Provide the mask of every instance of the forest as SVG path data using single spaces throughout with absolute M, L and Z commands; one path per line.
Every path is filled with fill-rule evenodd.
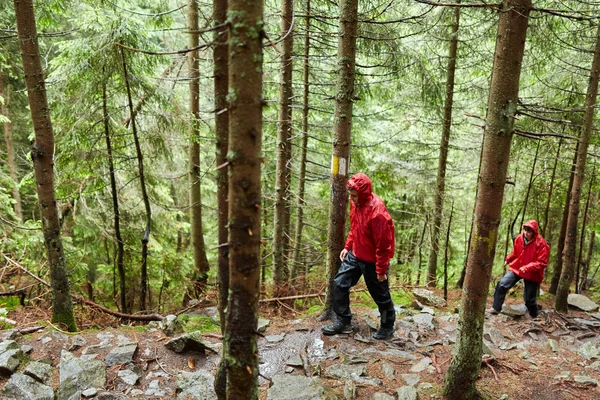
M 567 314 L 569 293 L 581 293 L 600 302 L 600 259 L 595 244 L 600 221 L 596 168 L 600 154 L 596 109 L 600 68 L 600 2 L 587 0 L 454 0 L 368 1 L 290 0 L 136 1 L 0 0 L 0 119 L 5 133 L 0 141 L 0 302 L 9 310 L 27 304 L 52 310 L 51 322 L 72 333 L 81 325 L 81 307 L 101 307 L 122 321 L 137 323 L 158 319 L 204 300 L 218 304 L 224 347 L 215 387 L 222 398 L 257 398 L 258 363 L 255 331 L 261 299 L 279 299 L 287 305 L 331 317 L 331 282 L 341 264 L 339 258 L 349 227 L 346 181 L 357 172 L 368 174 L 395 224 L 395 256 L 390 265 L 389 283 L 403 292 L 422 285 L 444 294 L 460 289 L 460 330 L 444 388 L 447 398 L 480 398 L 475 383 L 481 362 L 482 327 L 486 302 L 506 270 L 504 260 L 526 220 L 537 220 L 551 251 L 542 290 L 551 295 L 554 311 Z

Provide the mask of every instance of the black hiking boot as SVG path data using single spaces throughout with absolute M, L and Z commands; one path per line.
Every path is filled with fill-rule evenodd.
M 347 334 L 352 333 L 352 328 L 351 323 L 345 323 L 337 319 L 335 322 L 329 325 L 324 326 L 320 329 L 322 329 L 323 334 L 328 335 L 343 334 Z
M 391 339 L 394 333 L 394 327 L 389 327 L 381 326 L 377 332 L 373 335 L 373 338 L 377 340 L 387 340 Z

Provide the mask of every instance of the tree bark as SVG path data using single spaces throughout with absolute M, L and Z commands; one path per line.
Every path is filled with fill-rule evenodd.
M 230 32 L 229 39 L 229 145 L 228 158 L 229 180 L 229 214 L 230 282 L 226 330 L 223 355 L 226 359 L 226 399 L 258 399 L 258 355 L 256 335 L 260 279 L 261 201 L 261 155 L 262 133 L 262 61 L 263 1 L 229 0 L 227 12 Z
M 131 89 L 129 81 L 126 58 L 122 46 L 120 49 L 121 54 L 123 71 L 126 90 L 132 130 L 135 146 L 138 165 L 138 171 L 143 201 L 145 206 L 146 222 L 144 233 L 141 240 L 142 245 L 141 264 L 140 307 L 140 311 L 146 311 L 146 304 L 148 285 L 147 260 L 148 252 L 148 246 L 151 230 L 151 209 L 145 181 L 143 155 L 138 135 L 134 108 L 132 100 Z
M 69 332 L 77 330 L 73 309 L 62 241 L 55 192 L 53 175 L 54 159 L 54 134 L 47 99 L 44 77 L 39 50 L 34 10 L 32 0 L 14 0 L 18 35 L 27 90 L 35 137 L 31 151 L 37 192 L 40 204 L 43 234 L 50 272 L 52 299 L 52 322 L 63 324 Z
M 346 186 L 348 174 L 351 138 L 352 112 L 354 97 L 356 53 L 356 45 L 358 22 L 358 0 L 341 0 L 339 4 L 340 13 L 337 62 L 337 76 L 334 115 L 334 131 L 330 183 L 330 194 L 327 242 L 327 275 L 328 285 L 326 294 L 323 318 L 331 315 L 333 306 L 332 291 L 333 280 L 341 264 L 339 256 L 344 247 L 345 235 L 345 225 L 347 212 L 348 198 Z
M 203 292 L 207 282 L 209 267 L 203 234 L 200 167 L 200 140 L 199 123 L 200 119 L 199 100 L 199 88 L 200 80 L 198 50 L 188 52 L 189 93 L 189 107 L 192 120 L 191 127 L 191 142 L 189 152 L 189 166 L 191 239 L 192 244 L 195 270 L 193 279 L 194 289 L 193 293 L 196 298 Z M 198 24 L 198 4 L 196 0 L 188 0 L 188 27 L 190 32 L 189 43 L 190 48 L 197 48 L 199 43 Z
M 592 190 L 594 179 L 594 174 L 595 170 L 593 168 L 590 180 L 587 198 L 585 207 L 581 229 L 581 237 L 579 245 L 578 254 L 578 258 L 576 266 L 575 289 L 575 293 L 580 293 L 580 276 L 582 261 L 582 255 L 584 246 L 585 234 L 587 223 L 588 213 Z
M 292 59 L 293 39 L 292 26 L 294 9 L 293 0 L 281 0 L 282 13 L 281 24 L 281 34 L 284 38 L 282 44 L 280 85 L 279 94 L 279 109 L 277 143 L 277 156 L 275 186 L 275 200 L 273 238 L 273 273 L 275 288 L 275 298 L 281 294 L 282 286 L 287 280 L 289 276 L 287 257 L 289 250 L 289 241 L 290 185 L 291 171 L 290 166 L 292 126 L 292 111 L 291 102 L 293 93 L 292 88 Z
M 460 7 L 454 7 L 454 18 L 452 23 L 450 40 L 449 57 L 446 84 L 446 99 L 444 107 L 444 112 L 443 123 L 437 174 L 434 205 L 434 217 L 432 229 L 432 243 L 428 261 L 427 286 L 435 287 L 437 279 L 437 261 L 439 249 L 439 239 L 443 210 L 443 206 L 445 191 L 445 181 L 447 160 L 452 119 L 453 99 L 457 52 L 458 40 L 458 33 L 460 17 Z
M 117 250 L 116 255 L 116 264 L 120 282 L 120 300 L 122 312 L 126 314 L 130 312 L 126 298 L 126 277 L 124 263 L 124 245 L 120 228 L 120 214 L 118 196 L 118 192 L 116 183 L 115 170 L 109 129 L 110 121 L 107 107 L 106 78 L 102 85 L 103 107 L 103 119 L 105 140 L 107 149 L 107 158 L 109 170 L 112 202 L 113 204 L 114 222 L 115 238 Z
M 11 123 L 7 121 L 8 122 L 4 122 L 4 130 L 6 146 L 7 162 L 9 169 L 9 173 L 12 183 L 11 194 L 15 202 L 13 207 L 15 214 L 19 221 L 23 221 L 22 209 L 20 193 L 18 185 L 18 179 L 17 168 L 15 160 L 15 154 L 14 150 Z M 0 96 L 4 97 L 4 102 L 1 107 L 0 111 L 5 117 L 9 118 L 9 111 L 8 107 L 10 103 L 10 93 L 9 86 L 4 87 L 4 77 L 0 69 Z
M 548 291 L 552 294 L 556 294 L 562 271 L 563 263 L 563 256 L 562 256 L 565 243 L 570 201 L 571 197 L 571 192 L 573 185 L 575 175 L 575 171 L 579 146 L 579 142 L 577 142 L 572 161 L 568 187 L 566 192 L 565 205 L 563 209 L 563 214 L 561 222 L 561 227 L 557 244 L 557 249 L 556 258 L 552 273 L 551 283 Z
M 594 245 L 595 239 L 595 231 L 591 230 L 588 248 L 584 265 L 580 287 L 580 292 L 584 292 L 587 288 L 588 276 Z
M 481 364 L 484 314 L 493 264 L 510 153 L 511 140 L 514 132 L 514 120 L 518 99 L 519 81 L 528 25 L 528 18 L 531 7 L 531 0 L 504 0 L 499 20 L 498 31 L 484 134 L 484 146 L 476 207 L 474 229 L 468 261 L 466 277 L 461 301 L 459 327 L 454 355 L 446 376 L 445 395 L 452 399 L 476 399 L 480 397 L 475 385 Z
M 215 121 L 216 153 L 217 214 L 218 254 L 217 258 L 219 294 L 218 308 L 222 335 L 225 336 L 227 329 L 226 325 L 227 319 L 226 313 L 229 288 L 229 238 L 228 219 L 229 215 L 228 192 L 227 155 L 229 142 L 229 109 L 227 101 L 228 83 L 228 49 L 227 40 L 228 32 L 225 26 L 216 30 L 214 36 L 213 60 Z M 225 357 L 222 357 L 217 369 L 214 386 L 219 400 L 226 400 L 227 375 Z M 213 23 L 219 26 L 227 20 L 227 0 L 213 0 Z
M 550 242 L 549 238 L 547 238 L 546 234 L 548 222 L 549 212 L 553 191 L 556 174 L 556 171 L 563 141 L 563 138 L 560 138 L 559 140 L 557 152 L 555 158 L 551 176 L 550 184 L 548 190 L 547 199 L 544 214 L 542 229 L 542 237 L 546 238 Z
M 563 267 L 557 290 L 555 301 L 555 310 L 561 312 L 568 312 L 568 307 L 567 300 L 575 266 L 575 250 L 577 238 L 577 228 L 580 205 L 581 192 L 583 185 L 586 161 L 588 148 L 593 127 L 594 109 L 596 104 L 598 91 L 598 83 L 600 75 L 600 25 L 597 32 L 596 42 L 586 98 L 585 109 L 583 124 L 577 155 L 577 159 L 574 178 L 569 207 L 569 213 L 567 223 L 565 246 L 563 253 Z
M 309 97 L 309 92 L 310 86 L 309 77 L 310 65 L 309 67 L 310 47 L 311 11 L 311 4 L 310 0 L 306 0 L 306 29 L 306 34 L 304 38 L 303 71 L 303 96 L 302 119 L 302 128 L 300 151 L 298 187 L 297 209 L 296 216 L 294 246 L 293 251 L 291 275 L 292 279 L 296 278 L 300 262 L 300 249 L 302 241 L 302 235 L 304 223 L 303 218 L 304 205 L 307 156 L 308 135 Z

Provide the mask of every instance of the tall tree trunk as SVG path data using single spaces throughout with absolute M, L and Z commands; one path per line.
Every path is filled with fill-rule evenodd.
M 215 123 L 216 153 L 217 213 L 218 257 L 217 261 L 218 271 L 219 295 L 218 308 L 222 335 L 225 336 L 227 329 L 227 318 L 226 314 L 229 289 L 229 237 L 228 220 L 229 216 L 228 191 L 227 156 L 229 141 L 229 109 L 227 101 L 228 83 L 228 62 L 227 27 L 223 26 L 215 31 L 214 38 L 213 58 Z M 227 375 L 225 357 L 221 357 L 215 378 L 215 390 L 219 400 L 224 400 L 226 396 L 226 381 Z M 227 19 L 227 0 L 213 0 L 213 24 L 218 25 L 224 24 Z
M 426 215 L 423 227 L 418 245 L 418 255 L 417 274 L 416 278 L 415 285 L 419 286 L 420 284 L 421 277 L 422 263 L 422 249 L 424 242 L 426 232 L 428 223 L 428 219 Z
M 200 80 L 198 50 L 188 52 L 189 93 L 189 107 L 192 118 L 191 129 L 191 142 L 189 152 L 189 170 L 191 225 L 191 237 L 195 269 L 193 281 L 194 285 L 194 296 L 198 296 L 204 290 L 207 280 L 209 267 L 203 234 L 200 167 L 199 96 L 199 84 Z M 198 22 L 198 4 L 196 0 L 188 0 L 188 25 L 190 33 L 189 42 L 190 48 L 197 48 L 199 43 Z
M 120 302 L 122 313 L 130 313 L 126 299 L 126 277 L 123 259 L 124 255 L 124 245 L 121 234 L 120 225 L 120 215 L 118 197 L 118 192 L 116 182 L 114 162 L 110 137 L 110 121 L 107 107 L 106 78 L 102 85 L 103 107 L 103 119 L 105 140 L 107 149 L 107 157 L 109 170 L 112 202 L 113 204 L 114 222 L 115 238 L 117 250 L 116 255 L 116 264 L 120 282 Z
M 291 176 L 290 161 L 291 150 L 292 112 L 291 102 L 293 93 L 292 88 L 292 56 L 293 40 L 292 25 L 294 8 L 292 0 L 281 0 L 282 13 L 281 24 L 281 34 L 284 38 L 282 44 L 280 85 L 279 94 L 279 107 L 277 149 L 277 158 L 275 184 L 275 201 L 273 239 L 273 273 L 275 288 L 275 296 L 281 295 L 282 286 L 289 276 L 287 257 L 289 249 L 290 180 Z
M 9 169 L 9 173 L 12 183 L 11 193 L 14 201 L 14 210 L 15 214 L 20 221 L 23 221 L 21 199 L 18 184 L 18 177 L 14 151 L 12 131 L 10 122 L 6 121 L 4 124 L 4 130 L 6 147 L 7 161 Z M 8 118 L 9 114 L 10 93 L 9 86 L 4 87 L 4 77 L 0 70 L 0 96 L 4 97 L 4 102 L 2 105 L 0 110 L 3 115 Z
M 458 33 L 460 17 L 460 7 L 454 7 L 454 19 L 452 24 L 446 85 L 446 99 L 444 107 L 444 112 L 442 132 L 435 193 L 434 219 L 432 229 L 432 246 L 429 254 L 427 278 L 427 286 L 435 287 L 437 278 L 437 260 L 439 249 L 439 236 L 443 212 L 443 204 L 445 192 L 445 182 L 447 159 L 452 119 L 453 100 L 458 38 Z
M 453 214 L 453 202 L 452 202 L 450 215 L 449 217 L 447 230 L 446 235 L 446 240 L 444 256 L 444 280 L 443 282 L 444 298 L 447 302 L 448 296 L 448 280 L 447 267 L 448 263 L 449 241 L 450 233 Z
M 568 188 L 567 189 L 564 208 L 561 223 L 561 227 L 557 244 L 556 258 L 552 273 L 551 283 L 548 291 L 552 294 L 556 294 L 562 271 L 563 263 L 563 251 L 565 243 L 567 229 L 567 225 L 569 213 L 569 207 L 571 196 L 571 191 L 573 186 L 577 161 L 577 157 L 579 146 L 579 140 L 576 145 L 571 166 Z
M 262 133 L 262 61 L 263 1 L 229 0 L 227 13 L 230 30 L 229 69 L 229 149 L 228 153 L 229 183 L 229 206 L 230 282 L 226 330 L 224 338 L 224 354 L 226 365 L 227 399 L 258 399 L 258 356 L 256 331 L 257 327 L 260 274 L 261 208 L 261 155 Z
M 539 140 L 538 142 L 530 174 L 530 177 L 524 201 L 523 202 L 523 211 L 521 216 L 520 229 L 523 225 L 525 219 L 525 215 L 527 210 L 528 201 L 532 186 L 535 174 L 535 169 L 537 162 L 539 152 L 540 142 Z
M 480 397 L 475 385 L 481 363 L 484 314 L 493 264 L 510 153 L 511 141 L 514 129 L 514 120 L 518 99 L 519 81 L 531 6 L 531 0 L 504 0 L 499 20 L 497 39 L 484 134 L 485 138 L 480 179 L 478 185 L 474 230 L 467 266 L 467 272 L 461 302 L 459 328 L 454 355 L 446 376 L 445 395 L 452 399 L 476 399 Z
M 229 256 L 228 233 L 228 181 L 226 164 L 227 160 L 229 125 L 229 111 L 227 102 L 228 82 L 228 61 L 227 28 L 223 27 L 215 31 L 213 56 L 214 70 L 214 92 L 216 151 L 217 169 L 216 173 L 217 185 L 218 227 L 218 269 L 219 291 L 219 310 L 222 332 L 225 324 L 225 311 L 227 307 L 227 298 L 229 286 Z M 227 0 L 213 0 L 213 20 L 215 25 L 220 25 L 226 22 Z
M 69 331 L 77 331 L 70 291 L 69 280 L 65 264 L 65 259 L 60 230 L 60 226 L 56 201 L 53 175 L 54 159 L 54 135 L 46 93 L 45 83 L 39 50 L 34 10 L 32 0 L 14 0 L 17 28 L 28 96 L 35 137 L 31 152 L 34 168 L 37 192 L 40 204 L 42 225 L 44 240 L 50 272 L 52 299 L 52 322 L 62 324 Z
M 571 195 L 566 234 L 565 247 L 563 251 L 563 267 L 557 290 L 555 301 L 555 310 L 561 312 L 568 312 L 568 307 L 567 300 L 575 266 L 575 250 L 577 238 L 577 228 L 580 205 L 581 192 L 583 184 L 587 153 L 593 126 L 594 111 L 598 92 L 598 85 L 600 74 L 600 25 L 597 32 L 596 42 L 586 98 L 585 109 L 582 131 L 579 144 L 575 174 Z
M 341 0 L 339 4 L 340 12 L 337 63 L 337 74 L 334 117 L 334 131 L 330 183 L 330 193 L 327 248 L 327 275 L 328 285 L 325 300 L 325 309 L 321 319 L 329 317 L 332 312 L 333 301 L 332 296 L 333 280 L 341 264 L 339 255 L 343 249 L 348 200 L 346 185 L 348 177 L 351 136 L 352 112 L 354 97 L 356 53 L 356 45 L 358 22 L 358 0 Z
M 148 286 L 147 259 L 148 253 L 148 246 L 151 230 L 151 209 L 145 181 L 143 158 L 141 147 L 138 135 L 135 114 L 132 100 L 131 89 L 129 81 L 126 58 L 123 48 L 120 48 L 122 60 L 122 64 L 127 95 L 128 105 L 130 113 L 130 119 L 135 146 L 138 165 L 138 170 L 143 201 L 145 206 L 146 222 L 144 233 L 142 237 L 141 277 L 140 298 L 140 311 L 145 311 Z
M 550 242 L 546 235 L 549 213 L 550 205 L 552 197 L 555 180 L 557 167 L 563 141 L 562 136 L 559 140 L 558 147 L 554 162 L 552 171 L 550 184 L 548 190 L 546 205 L 545 206 L 544 217 L 542 225 L 542 237 L 546 238 Z M 563 128 L 563 134 L 564 132 L 564 126 Z
M 309 90 L 310 86 L 309 79 L 310 34 L 311 24 L 311 4 L 310 0 L 306 0 L 306 34 L 304 40 L 303 69 L 303 96 L 302 119 L 302 128 L 300 151 L 298 187 L 297 210 L 296 215 L 294 244 L 291 275 L 292 279 L 296 277 L 298 269 L 300 265 L 300 248 L 302 240 L 302 235 L 304 223 L 303 218 L 304 204 L 307 155 L 308 133 L 309 99 Z
M 593 168 L 590 180 L 587 198 L 584 212 L 581 230 L 581 237 L 579 245 L 578 258 L 576 266 L 575 289 L 575 294 L 580 292 L 579 288 L 580 276 L 582 261 L 582 255 L 584 246 L 585 234 L 587 223 L 588 213 L 594 179 L 595 168 L 594 170 Z
M 589 269 L 591 261 L 594 246 L 595 236 L 595 231 L 591 230 L 588 248 L 584 265 L 580 287 L 580 292 L 583 292 L 587 287 Z

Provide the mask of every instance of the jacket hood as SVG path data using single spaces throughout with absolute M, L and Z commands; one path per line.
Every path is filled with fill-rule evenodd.
M 537 221 L 535 220 L 530 220 L 523 225 L 523 227 L 527 227 L 533 230 L 535 235 L 534 236 L 534 237 L 539 235 L 539 226 Z
M 358 194 L 358 205 L 361 206 L 367 203 L 367 201 L 371 198 L 372 194 L 372 183 L 370 179 L 366 174 L 362 173 L 356 173 L 347 183 L 347 187 L 353 189 L 357 190 Z

